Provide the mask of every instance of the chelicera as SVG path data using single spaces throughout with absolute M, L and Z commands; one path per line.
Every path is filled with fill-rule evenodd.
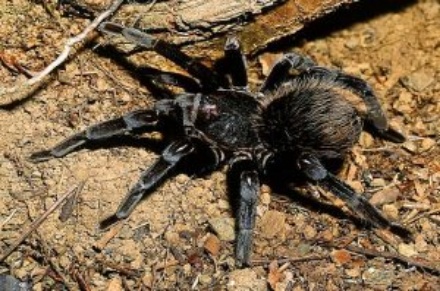
M 233 36 L 226 39 L 223 76 L 185 54 L 175 46 L 136 29 L 126 27 L 106 21 L 99 29 L 106 34 L 122 36 L 137 45 L 162 55 L 187 71 L 193 77 L 158 71 L 153 78 L 163 84 L 181 87 L 185 92 L 168 99 L 158 100 L 152 108 L 142 109 L 127 114 L 121 117 L 93 125 L 63 141 L 51 149 L 35 153 L 30 157 L 34 161 L 43 161 L 54 157 L 60 158 L 95 141 L 101 141 L 112 137 L 149 132 L 160 132 L 171 141 L 154 164 L 142 173 L 140 179 L 130 190 L 113 216 L 102 223 L 103 227 L 117 220 L 126 218 L 143 198 L 169 177 L 181 170 L 181 165 L 197 161 L 199 173 L 211 172 L 227 164 L 228 174 L 235 183 L 238 202 L 236 222 L 237 231 L 236 260 L 239 266 L 249 265 L 256 217 L 256 209 L 261 181 L 275 172 L 291 173 L 328 190 L 344 201 L 351 210 L 373 226 L 384 228 L 396 228 L 409 235 L 408 231 L 387 219 L 370 203 L 326 168 L 327 162 L 342 161 L 357 141 L 362 130 L 366 128 L 376 135 L 390 141 L 399 143 L 405 140 L 404 136 L 390 127 L 383 111 L 371 87 L 363 80 L 340 71 L 328 69 L 317 65 L 310 59 L 295 53 L 285 54 L 276 62 L 259 90 L 252 93 L 248 88 L 246 62 L 237 40 Z

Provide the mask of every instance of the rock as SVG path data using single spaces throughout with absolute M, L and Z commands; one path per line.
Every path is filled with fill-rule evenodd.
M 360 137 L 359 142 L 363 148 L 369 148 L 373 146 L 374 144 L 374 139 L 372 135 L 370 133 L 366 132 L 362 132 Z
M 285 214 L 281 212 L 270 210 L 263 215 L 263 216 L 260 223 L 261 227 L 261 236 L 268 239 L 276 237 L 276 236 L 283 237 L 285 236 L 286 229 L 285 220 Z
M 152 273 L 150 272 L 146 272 L 144 276 L 142 278 L 142 283 L 147 287 L 151 289 L 151 288 L 153 285 L 154 281 L 154 277 Z
M 414 244 L 408 244 L 402 243 L 398 245 L 398 252 L 403 255 L 407 257 L 411 257 L 414 256 L 418 254 L 417 250 L 415 248 Z
M 393 220 L 397 221 L 399 218 L 399 212 L 396 206 L 392 204 L 388 204 L 390 205 L 384 205 L 382 209 L 382 210 L 386 217 L 392 220 Z
M 384 187 L 386 184 L 385 180 L 382 178 L 375 178 L 371 181 L 370 186 L 373 187 Z
M 416 71 L 407 76 L 402 79 L 402 82 L 408 87 L 415 91 L 420 92 L 422 91 L 429 86 L 434 82 L 434 73 L 427 70 L 422 69 L 417 71 Z
M 430 138 L 424 138 L 421 143 L 419 148 L 419 152 L 424 152 L 429 150 L 436 145 L 436 141 L 434 139 Z
M 317 232 L 315 228 L 311 225 L 306 225 L 304 228 L 303 233 L 306 240 L 312 240 L 317 234 Z
M 270 204 L 271 198 L 271 191 L 269 187 L 265 185 L 264 184 L 261 188 L 260 200 L 260 204 L 265 205 L 263 206 L 268 206 Z
M 417 144 L 416 146 L 415 142 L 411 141 L 405 141 L 407 142 L 403 143 L 402 147 L 411 153 L 416 153 L 417 151 Z
M 116 278 L 111 279 L 107 287 L 106 291 L 120 291 L 125 290 L 122 287 L 122 282 L 120 278 L 118 277 L 114 277 Z
M 183 174 L 180 174 L 176 176 L 175 180 L 177 183 L 182 185 L 183 184 L 187 183 L 190 179 L 187 175 Z
M 234 241 L 235 239 L 235 220 L 232 218 L 213 218 L 215 219 L 210 219 L 208 222 L 213 230 L 218 236 L 218 238 L 222 241 Z
M 230 205 L 229 201 L 223 199 L 219 199 L 217 203 L 218 208 L 222 210 L 226 210 L 230 209 Z
M 351 269 L 345 269 L 345 274 L 350 277 L 352 278 L 359 277 L 361 274 L 361 272 L 359 268 L 353 268 Z
M 256 291 L 267 291 L 267 284 L 265 279 L 258 276 L 256 272 L 252 269 L 238 269 L 240 270 L 235 270 L 229 274 L 229 281 L 227 284 L 227 290 L 232 291 L 247 291 L 251 290 Z
M 372 204 L 376 206 L 380 206 L 386 204 L 395 202 L 400 194 L 400 190 L 396 187 L 395 186 L 391 187 L 385 188 L 377 192 L 373 195 L 369 201 Z
M 373 267 L 371 267 L 362 273 L 362 278 L 367 284 L 375 286 L 389 286 L 391 285 L 395 278 L 394 270 L 392 269 L 382 270 L 384 269 L 377 269 Z
M 176 232 L 172 230 L 168 231 L 167 231 L 164 236 L 165 240 L 172 245 L 176 246 L 177 245 L 179 244 L 180 240 L 179 234 Z

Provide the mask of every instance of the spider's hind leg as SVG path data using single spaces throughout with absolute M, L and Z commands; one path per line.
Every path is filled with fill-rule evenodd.
M 342 84 L 352 90 L 360 96 L 361 96 L 367 106 L 368 110 L 367 115 L 365 121 L 372 131 L 381 137 L 396 143 L 401 143 L 405 141 L 405 137 L 400 133 L 390 127 L 389 126 L 388 121 L 372 88 L 363 80 L 359 78 L 343 73 L 339 73 L 336 81 Z
M 31 155 L 30 160 L 34 162 L 40 162 L 48 160 L 52 158 L 57 158 L 62 157 L 76 150 L 85 146 L 90 142 L 102 140 L 127 133 L 142 129 L 149 130 L 155 129 L 159 121 L 156 113 L 152 110 L 138 110 L 129 113 L 121 117 L 99 123 L 90 127 L 66 139 L 51 149 L 38 152 Z
M 385 114 L 372 88 L 362 79 L 342 72 L 337 70 L 333 70 L 318 66 L 310 69 L 309 72 L 312 76 L 321 78 L 333 82 L 342 87 L 352 92 L 361 97 L 367 108 L 366 118 L 365 116 L 366 129 L 372 131 L 372 133 L 377 135 L 387 140 L 397 143 L 401 143 L 405 141 L 405 137 L 400 133 L 390 127 Z
M 310 180 L 318 183 L 323 186 L 345 202 L 348 208 L 370 224 L 380 228 L 388 228 L 407 240 L 411 240 L 412 236 L 410 232 L 399 224 L 392 222 L 387 219 L 370 203 L 364 197 L 359 195 L 348 185 L 326 170 L 319 160 L 314 156 L 310 154 L 302 154 L 298 160 L 298 165 L 300 169 L 305 175 Z

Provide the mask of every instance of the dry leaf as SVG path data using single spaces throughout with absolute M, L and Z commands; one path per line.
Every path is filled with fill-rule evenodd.
M 217 256 L 220 250 L 221 246 L 220 239 L 219 241 L 218 237 L 212 234 L 209 234 L 204 244 L 204 246 L 205 250 L 209 252 L 211 255 L 216 256 Z
M 336 264 L 341 265 L 345 264 L 351 261 L 352 259 L 351 255 L 348 251 L 344 250 L 333 250 L 331 254 L 332 259 Z
M 278 263 L 275 259 L 274 262 L 273 260 L 269 265 L 269 272 L 267 281 L 271 288 L 271 289 L 275 290 L 276 289 L 276 285 L 281 281 L 282 277 L 282 273 L 279 268 Z

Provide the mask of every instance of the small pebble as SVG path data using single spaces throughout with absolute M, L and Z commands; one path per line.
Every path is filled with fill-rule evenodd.
M 399 212 L 397 208 L 394 204 L 387 204 L 389 205 L 384 205 L 382 209 L 386 217 L 392 220 L 397 221 L 399 218 Z
M 377 192 L 373 195 L 369 201 L 371 203 L 374 205 L 379 206 L 386 204 L 395 202 L 400 194 L 400 190 L 396 187 L 395 186 L 391 187 L 388 187 L 381 190 Z
M 118 277 L 114 277 L 116 278 L 112 278 L 107 286 L 106 291 L 121 291 L 123 290 L 122 286 L 122 282 L 120 278 Z
M 402 145 L 404 149 L 405 149 L 411 153 L 416 153 L 417 151 L 417 145 L 412 141 L 407 141 Z
M 267 283 L 265 278 L 260 278 L 256 272 L 252 269 L 238 269 L 233 271 L 229 275 L 229 281 L 227 284 L 227 290 L 232 291 L 247 291 L 251 290 L 258 291 L 267 291 Z
M 262 237 L 267 238 L 273 238 L 277 236 L 282 237 L 286 236 L 285 235 L 286 229 L 285 218 L 285 214 L 281 212 L 277 211 L 269 210 L 262 217 L 260 225 L 261 225 L 261 233 Z
M 266 205 L 266 206 L 270 204 L 271 198 L 270 192 L 267 186 L 263 186 L 261 190 L 260 201 L 261 204 Z
M 423 69 L 414 72 L 402 79 L 402 82 L 408 87 L 415 91 L 420 92 L 427 88 L 429 86 L 434 82 L 434 75 L 433 73 Z
M 213 230 L 218 236 L 218 238 L 222 241 L 234 241 L 235 239 L 235 220 L 232 218 L 213 218 L 215 219 L 210 219 L 208 222 Z
M 220 208 L 221 210 L 225 210 L 230 209 L 230 205 L 229 201 L 223 199 L 219 199 L 218 204 L 217 202 L 218 208 Z
M 317 232 L 315 228 L 311 225 L 306 225 L 303 231 L 304 236 L 306 240 L 312 240 L 317 234 Z
M 421 143 L 419 148 L 419 152 L 425 152 L 429 150 L 436 145 L 436 141 L 434 139 L 430 138 L 424 138 Z
M 385 180 L 382 178 L 376 178 L 372 180 L 370 184 L 371 187 L 384 187 L 386 184 Z
M 380 270 L 373 267 L 371 267 L 362 273 L 362 279 L 368 284 L 375 286 L 379 286 L 381 285 L 386 286 L 390 286 L 395 279 L 394 269 L 382 270 L 381 268 Z
M 407 257 L 411 257 L 417 255 L 418 253 L 416 249 L 415 248 L 414 244 L 410 244 L 400 243 L 398 247 L 398 252 L 403 255 Z

